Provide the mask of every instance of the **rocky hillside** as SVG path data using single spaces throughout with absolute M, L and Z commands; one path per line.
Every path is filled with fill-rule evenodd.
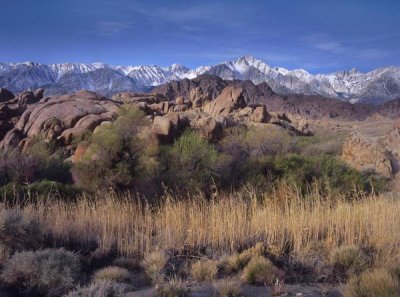
M 319 119 L 320 118 L 333 118 L 351 120 L 361 120 L 366 118 L 372 112 L 373 108 L 368 106 L 350 103 L 335 99 L 318 96 L 310 96 L 293 94 L 283 95 L 277 94 L 271 89 L 267 83 L 255 84 L 250 81 L 232 80 L 223 80 L 216 76 L 207 75 L 203 75 L 191 80 L 186 79 L 165 84 L 154 88 L 152 92 L 164 95 L 168 100 L 181 96 L 188 100 L 192 97 L 200 94 L 212 99 L 218 96 L 225 87 L 230 86 L 240 87 L 246 90 L 247 97 L 246 98 L 248 104 L 264 104 L 270 112 L 290 113 L 309 118 Z
M 18 147 L 23 151 L 27 149 L 33 141 L 37 141 L 37 136 L 43 137 L 43 141 L 56 141 L 59 145 L 67 148 L 81 138 L 86 131 L 94 132 L 97 127 L 112 122 L 118 115 L 118 110 L 121 105 L 126 104 L 134 105 L 145 113 L 152 124 L 152 131 L 162 143 L 170 143 L 186 127 L 190 126 L 194 129 L 199 130 L 203 136 L 211 141 L 218 140 L 222 135 L 223 127 L 240 124 L 263 123 L 272 122 L 298 134 L 308 134 L 307 127 L 298 127 L 283 117 L 273 119 L 264 104 L 250 104 L 250 93 L 241 85 L 227 85 L 222 79 L 211 77 L 204 77 L 212 82 L 212 87 L 201 79 L 185 82 L 197 85 L 197 88 L 188 87 L 189 95 L 185 96 L 177 96 L 171 101 L 172 95 L 120 93 L 110 99 L 92 92 L 84 91 L 72 94 L 59 96 L 43 97 L 44 90 L 26 91 L 16 96 L 5 89 L 0 89 L 0 147 L 4 149 L 12 147 Z M 214 93 L 214 87 L 218 90 Z

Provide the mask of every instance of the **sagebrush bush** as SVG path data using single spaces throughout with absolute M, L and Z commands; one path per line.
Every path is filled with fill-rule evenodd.
M 189 290 L 185 284 L 180 280 L 175 278 L 170 280 L 166 282 L 159 283 L 156 287 L 156 297 L 184 297 L 188 296 L 189 292 Z
M 164 277 L 165 267 L 168 261 L 168 257 L 166 253 L 163 251 L 155 251 L 145 255 L 143 260 L 142 265 L 147 275 L 152 281 L 154 283 L 155 283 Z
M 102 126 L 90 137 L 89 146 L 80 162 L 75 163 L 73 168 L 74 174 L 78 183 L 87 190 L 92 191 L 97 191 L 103 189 L 111 188 L 115 190 L 138 186 L 143 179 L 151 178 L 154 173 L 157 163 L 154 157 L 158 151 L 158 143 L 152 136 L 150 129 L 150 124 L 143 113 L 137 109 L 132 107 L 122 107 L 119 112 L 119 117 L 110 125 Z
M 215 283 L 214 284 L 215 289 L 219 297 L 237 297 L 241 296 L 241 292 L 240 283 L 235 279 L 222 279 Z
M 258 284 L 262 285 L 265 284 L 270 286 L 274 284 L 278 280 L 282 278 L 282 273 L 271 261 L 266 258 L 262 256 L 254 256 L 247 265 L 244 269 L 242 275 L 242 280 L 247 283 L 252 284 Z
M 342 246 L 335 249 L 331 252 L 331 263 L 333 266 L 338 277 L 341 278 L 345 278 L 353 275 L 354 274 L 358 274 L 367 268 L 368 268 L 368 259 L 361 249 L 355 246 Z
M 368 271 L 363 273 L 359 276 L 355 276 L 350 279 L 345 288 L 343 293 L 345 297 L 398 297 L 400 294 L 400 288 L 399 281 L 396 277 L 391 274 L 386 270 L 382 269 L 374 269 L 376 270 Z
M 222 157 L 216 150 L 213 145 L 210 144 L 197 133 L 193 131 L 186 131 L 170 146 L 164 146 L 161 151 L 161 161 L 162 179 L 165 184 L 173 188 L 189 190 L 205 190 L 218 175 L 218 167 Z
M 135 289 L 131 285 L 123 283 L 117 283 L 106 281 L 104 282 L 98 282 L 94 283 L 87 287 L 81 288 L 71 292 L 64 297 L 124 297 Z
M 191 268 L 191 274 L 194 279 L 198 281 L 209 281 L 215 278 L 218 272 L 217 262 L 210 260 L 200 260 L 193 263 L 193 264 Z
M 131 282 L 131 275 L 127 269 L 115 266 L 110 266 L 96 271 L 93 277 L 93 281 L 97 282 L 101 282 L 108 281 L 118 283 L 127 283 Z
M 22 252 L 16 253 L 4 264 L 4 268 L 0 276 L 1 280 L 8 286 L 12 287 L 24 296 L 60 296 L 66 293 L 78 283 L 80 276 L 80 267 L 79 256 L 72 252 L 61 249 L 45 249 L 45 250 Z
M 0 247 L 4 256 L 10 255 L 17 251 L 35 249 L 39 248 L 43 240 L 43 234 L 39 222 L 30 215 L 19 211 L 0 209 Z

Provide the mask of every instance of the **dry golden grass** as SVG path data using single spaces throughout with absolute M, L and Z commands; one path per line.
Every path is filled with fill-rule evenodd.
M 218 272 L 217 262 L 210 260 L 199 260 L 194 263 L 193 264 L 191 268 L 191 274 L 194 279 L 198 281 L 208 281 L 213 280 L 216 276 Z
M 271 261 L 266 258 L 262 256 L 254 256 L 247 265 L 244 269 L 242 275 L 242 280 L 247 283 L 251 284 L 266 285 L 271 286 L 273 285 L 282 278 L 282 274 L 279 269 L 275 267 Z
M 345 297 L 366 297 L 370 296 L 383 297 L 398 297 L 400 293 L 400 287 L 398 279 L 397 279 L 387 271 L 383 269 L 376 269 L 371 271 L 365 272 L 359 277 L 353 277 L 348 283 L 345 288 L 343 292 Z
M 376 252 L 373 260 L 385 263 L 398 253 L 400 241 L 400 201 L 399 197 L 379 196 L 364 197 L 361 201 L 347 202 L 338 199 L 325 199 L 314 194 L 305 199 L 297 191 L 282 187 L 269 197 L 255 197 L 251 191 L 234 193 L 208 201 L 199 196 L 188 199 L 175 199 L 169 195 L 157 206 L 132 201 L 131 197 L 120 197 L 110 194 L 94 199 L 84 198 L 75 203 L 57 201 L 43 202 L 23 208 L 26 212 L 34 213 L 50 237 L 59 244 L 77 244 L 83 245 L 95 241 L 104 252 L 116 245 L 119 252 L 124 255 L 142 255 L 155 250 L 172 250 L 187 249 L 198 250 L 204 247 L 220 252 L 230 253 L 258 242 L 263 242 L 281 251 L 290 250 L 293 255 L 300 255 L 308 247 L 315 243 L 319 243 L 329 251 L 341 245 L 355 245 L 361 247 L 373 247 Z
M 131 280 L 131 276 L 128 270 L 124 268 L 114 266 L 110 266 L 97 271 L 95 273 L 93 277 L 93 280 L 97 282 L 100 281 L 107 281 L 121 283 L 129 283 Z
M 214 283 L 214 286 L 217 293 L 217 296 L 222 297 L 238 297 L 242 295 L 241 292 L 240 282 L 236 279 L 229 278 L 225 279 L 222 279 Z

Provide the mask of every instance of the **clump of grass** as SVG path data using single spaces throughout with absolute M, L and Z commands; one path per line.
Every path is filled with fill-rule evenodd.
M 218 272 L 218 268 L 216 262 L 211 260 L 199 260 L 194 263 L 191 268 L 191 274 L 194 279 L 198 281 L 209 281 L 215 278 Z
M 119 283 L 129 283 L 131 280 L 131 276 L 128 270 L 127 269 L 115 266 L 110 266 L 97 271 L 94 275 L 92 279 L 96 282 L 103 281 L 107 281 Z
M 262 256 L 254 256 L 247 265 L 244 269 L 242 275 L 242 280 L 247 283 L 252 284 L 256 284 L 261 285 L 263 284 L 271 286 L 278 280 L 282 278 L 282 273 L 271 261 L 266 258 Z
M 129 293 L 135 290 L 131 285 L 123 283 L 115 283 L 106 281 L 104 282 L 100 282 L 94 283 L 87 287 L 77 289 L 71 292 L 64 297 L 125 297 Z
M 263 243 L 257 243 L 255 246 L 245 250 L 240 253 L 236 253 L 229 257 L 226 261 L 226 270 L 229 272 L 237 272 L 243 269 L 249 262 L 253 256 L 258 256 L 262 255 L 265 251 L 265 247 Z
M 364 270 L 368 267 L 368 260 L 365 254 L 356 246 L 351 245 L 349 246 L 342 246 L 337 248 L 332 251 L 331 256 L 331 262 L 335 270 L 336 274 L 340 277 L 344 276 L 346 278 L 351 276 L 355 274 L 358 274 Z
M 142 265 L 147 275 L 152 281 L 154 283 L 155 283 L 161 279 L 162 279 L 165 272 L 165 267 L 168 261 L 168 257 L 165 251 L 155 251 L 145 255 Z
M 175 278 L 168 281 L 169 282 L 164 282 L 156 286 L 156 297 L 184 297 L 188 296 L 189 292 L 189 290 L 187 287 L 180 279 Z
M 377 269 L 363 273 L 359 276 L 353 276 L 349 281 L 346 286 L 344 290 L 344 297 L 372 297 L 370 296 L 379 297 L 398 297 L 400 293 L 400 287 L 399 282 L 396 277 L 391 274 L 385 269 Z
M 240 285 L 238 281 L 234 279 L 222 279 L 214 284 L 215 289 L 219 297 L 237 297 L 241 296 L 241 292 Z

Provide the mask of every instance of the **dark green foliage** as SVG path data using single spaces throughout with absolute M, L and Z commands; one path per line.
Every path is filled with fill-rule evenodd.
M 349 167 L 337 157 L 332 155 L 310 156 L 305 156 L 297 154 L 282 154 L 284 155 L 253 157 L 249 157 L 242 161 L 240 165 L 236 168 L 235 175 L 236 184 L 250 184 L 261 191 L 268 191 L 274 188 L 275 184 L 283 182 L 288 185 L 298 187 L 305 195 L 310 191 L 312 184 L 317 185 L 321 194 L 341 194 L 347 197 L 352 197 L 362 192 L 369 193 L 373 191 L 380 192 L 386 189 L 386 180 L 368 174 L 359 172 Z
M 163 147 L 161 151 L 161 160 L 160 164 L 162 169 L 162 179 L 164 183 L 170 187 L 175 188 L 189 190 L 207 190 L 207 186 L 210 186 L 213 181 L 219 177 L 219 167 L 224 157 L 216 151 L 214 147 L 205 140 L 198 134 L 192 131 L 187 131 L 170 146 Z
M 82 161 L 75 165 L 74 168 L 80 185 L 86 189 L 92 191 L 96 191 L 100 189 L 111 188 L 116 190 L 138 186 L 142 179 L 152 175 L 152 172 L 157 165 L 152 156 L 157 149 L 157 143 L 152 143 L 149 125 L 143 113 L 136 109 L 131 107 L 126 107 L 120 109 L 120 115 L 115 122 L 102 128 L 92 135 L 89 148 L 86 153 Z

